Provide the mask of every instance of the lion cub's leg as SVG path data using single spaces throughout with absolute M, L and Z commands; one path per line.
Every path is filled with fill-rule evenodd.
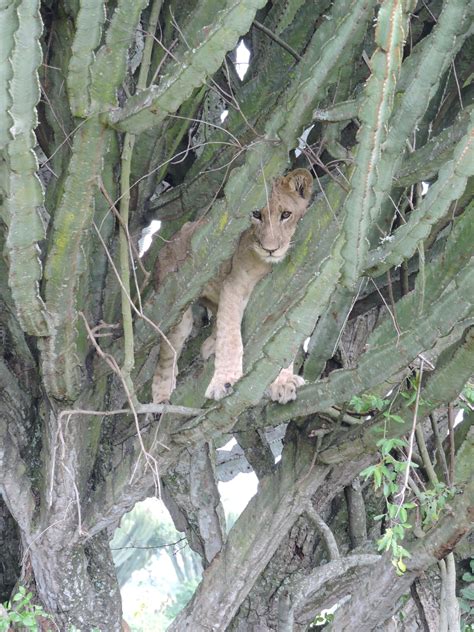
M 152 384 L 152 395 L 154 403 L 168 402 L 176 386 L 176 377 L 178 373 L 177 362 L 186 340 L 191 332 L 193 322 L 191 306 L 184 313 L 182 319 L 170 332 L 167 337 L 170 344 L 163 340 L 161 344 L 158 364 L 155 373 Z
M 305 380 L 301 377 L 293 373 L 293 362 L 289 367 L 281 370 L 278 376 L 269 388 L 271 400 L 283 404 L 296 399 L 296 391 L 298 387 L 304 384 Z
M 204 361 L 208 360 L 211 356 L 215 354 L 216 342 L 216 332 L 214 327 L 214 329 L 210 336 L 205 340 L 201 346 L 201 356 Z
M 243 347 L 241 335 L 241 323 L 243 315 L 252 287 L 239 287 L 239 282 L 228 278 L 224 283 L 220 295 L 216 324 L 215 363 L 214 374 L 205 394 L 208 399 L 220 400 L 230 393 L 232 385 L 239 380 L 243 373 Z

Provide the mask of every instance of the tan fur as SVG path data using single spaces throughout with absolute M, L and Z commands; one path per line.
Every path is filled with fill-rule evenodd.
M 252 226 L 242 234 L 236 251 L 231 259 L 222 264 L 217 275 L 203 290 L 201 299 L 216 315 L 215 331 L 203 344 L 201 352 L 205 360 L 215 352 L 214 374 L 206 392 L 206 398 L 219 400 L 229 393 L 233 384 L 242 376 L 243 350 L 241 334 L 241 325 L 243 314 L 254 287 L 270 271 L 272 264 L 280 262 L 287 253 L 298 222 L 306 211 L 312 188 L 312 176 L 306 169 L 297 169 L 275 181 L 267 203 L 260 211 L 260 218 L 252 217 Z M 172 349 L 164 340 L 161 346 L 159 360 L 152 386 L 153 401 L 157 403 L 168 401 L 176 383 L 176 363 L 192 326 L 191 307 L 184 314 L 181 322 L 170 332 L 168 339 Z M 185 224 L 174 239 L 161 250 L 157 266 L 157 282 L 162 281 L 170 271 L 177 270 L 188 254 L 190 242 L 199 222 Z M 301 377 L 293 375 L 292 365 L 287 369 L 283 369 L 270 388 L 271 399 L 283 403 L 296 398 L 296 388 L 304 382 Z

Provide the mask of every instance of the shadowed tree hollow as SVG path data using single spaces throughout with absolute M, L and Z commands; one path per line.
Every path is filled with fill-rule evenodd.
M 339 630 L 439 630 L 460 630 L 456 581 L 467 568 L 472 511 L 474 316 L 474 67 L 473 4 L 468 0 L 320 0 L 152 0 L 65 0 L 3 0 L 0 4 L 0 593 L 3 601 L 22 583 L 51 617 L 42 629 L 118 632 L 123 628 L 120 597 L 109 542 L 122 517 L 139 500 L 159 494 L 206 570 L 193 599 L 171 625 L 171 630 L 308 630 L 318 621 Z M 203 361 L 198 350 L 213 328 L 197 298 L 234 251 L 255 210 L 263 207 L 274 179 L 297 167 L 310 170 L 315 181 L 309 208 L 296 231 L 290 253 L 254 289 L 243 318 L 244 375 L 220 402 L 205 400 L 214 360 Z M 170 406 L 151 406 L 151 384 L 160 345 L 192 303 L 194 328 L 178 363 L 179 373 Z M 216 483 L 252 469 L 259 479 L 258 491 L 228 534 Z M 183 258 L 156 288 L 153 272 L 160 248 L 186 223 L 203 217 Z M 279 372 L 292 362 L 305 381 L 293 403 L 271 403 L 266 391 Z M 141 259 L 139 240 L 151 220 L 161 220 L 159 235 Z M 251 54 L 248 72 L 241 78 L 234 51 L 242 38 Z M 238 444 L 226 458 L 215 451 L 233 437 Z M 327 620 L 320 611 L 338 606 Z M 473 617 L 464 601 L 466 626 Z

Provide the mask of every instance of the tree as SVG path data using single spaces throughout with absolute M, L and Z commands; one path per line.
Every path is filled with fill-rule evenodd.
M 419 2 L 397 0 L 279 1 L 251 0 L 147 1 L 7 0 L 0 5 L 2 51 L 0 88 L 1 216 L 0 301 L 0 471 L 2 544 L 22 555 L 5 558 L 8 594 L 15 576 L 30 588 L 61 630 L 121 630 L 120 596 L 108 541 L 123 515 L 140 499 L 159 493 L 206 569 L 195 596 L 171 627 L 176 630 L 305 629 L 322 609 L 339 603 L 333 629 L 373 629 L 395 614 L 409 613 L 433 627 L 429 605 L 435 594 L 426 574 L 438 560 L 442 571 L 442 598 L 434 610 L 442 629 L 456 629 L 453 552 L 470 528 L 468 508 L 472 500 L 472 399 L 462 422 L 453 428 L 461 391 L 473 373 L 473 298 L 474 294 L 472 4 L 467 0 Z M 261 282 L 248 307 L 244 323 L 245 375 L 230 396 L 217 405 L 203 400 L 211 366 L 198 360 L 197 344 L 207 333 L 190 342 L 180 362 L 180 380 L 170 408 L 150 407 L 150 382 L 160 341 L 232 251 L 253 210 L 265 201 L 265 184 L 291 166 L 311 167 L 317 181 L 315 201 L 300 226 L 291 256 Z M 233 434 L 243 450 L 233 469 L 250 465 L 260 479 L 259 491 L 226 537 L 217 484 L 216 451 Z M 194 236 L 192 256 L 156 291 L 148 278 L 163 240 L 157 238 L 142 263 L 137 256 L 137 239 L 152 217 L 163 221 L 160 237 L 169 238 L 185 221 L 205 214 L 211 219 Z M 265 389 L 309 337 L 307 352 L 298 352 L 297 365 L 307 381 L 296 402 L 281 407 L 265 400 Z M 241 81 L 234 70 L 234 48 L 242 37 L 253 54 L 249 71 Z M 269 439 L 276 432 L 284 433 L 284 449 L 276 466 Z M 358 481 L 362 470 L 379 488 Z M 389 551 L 377 554 L 375 540 Z

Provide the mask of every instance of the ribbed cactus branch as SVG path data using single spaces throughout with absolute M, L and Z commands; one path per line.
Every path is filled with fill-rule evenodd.
M 90 97 L 89 92 L 91 80 L 91 72 L 95 57 L 95 51 L 100 44 L 103 23 L 105 19 L 105 5 L 103 0 L 81 0 L 76 22 L 76 28 L 70 61 L 67 82 L 70 108 L 74 116 L 81 117 L 86 117 L 90 111 Z
M 296 402 L 283 408 L 271 403 L 265 409 L 266 418 L 274 425 L 295 417 L 307 415 L 322 410 L 337 403 L 346 402 L 354 395 L 373 388 L 409 364 L 417 355 L 430 348 L 441 338 L 448 335 L 456 324 L 473 313 L 471 298 L 474 294 L 474 267 L 462 274 L 456 278 L 456 283 L 451 291 L 447 292 L 433 305 L 427 306 L 426 311 L 417 318 L 412 311 L 400 325 L 402 331 L 398 335 L 392 323 L 382 327 L 387 336 L 378 336 L 377 340 L 369 339 L 368 350 L 359 359 L 357 368 L 332 372 L 329 377 L 301 389 Z M 401 314 L 397 312 L 398 321 L 402 321 Z
M 382 4 L 379 10 L 375 35 L 377 48 L 371 59 L 371 75 L 367 82 L 359 112 L 361 124 L 358 134 L 358 144 L 355 154 L 355 165 L 350 178 L 351 190 L 344 204 L 345 215 L 343 230 L 346 242 L 343 252 L 344 263 L 343 274 L 343 284 L 349 288 L 354 287 L 364 264 L 367 250 L 367 238 L 374 199 L 374 186 L 379 175 L 379 160 L 383 144 L 386 138 L 388 121 L 391 115 L 397 78 L 400 70 L 405 33 L 406 9 L 402 0 L 388 0 Z
M 196 29 L 201 29 L 200 45 L 184 53 L 182 60 L 171 65 L 168 73 L 157 86 L 152 86 L 129 99 L 124 107 L 113 111 L 108 118 L 110 124 L 121 130 L 137 133 L 161 122 L 167 114 L 174 113 L 185 100 L 190 97 L 193 90 L 204 82 L 206 78 L 217 70 L 223 61 L 225 54 L 237 44 L 239 37 L 248 31 L 257 10 L 265 5 L 266 0 L 228 0 L 226 6 L 219 12 L 211 25 L 196 25 Z
M 324 3 L 316 5 L 309 10 L 311 21 L 305 9 L 298 12 L 291 28 L 285 32 L 285 39 L 292 47 L 306 55 L 305 72 L 295 66 L 282 80 L 281 67 L 287 67 L 288 53 L 279 46 L 272 47 L 271 64 L 266 63 L 257 81 L 253 80 L 240 86 L 238 96 L 241 109 L 249 119 L 255 121 L 254 127 L 259 130 L 264 128 L 271 139 L 281 136 L 279 130 L 285 124 L 286 116 L 275 118 L 273 126 L 268 125 L 268 112 L 273 112 L 276 107 L 282 107 L 287 114 L 287 102 L 295 93 L 301 96 L 302 101 L 307 99 L 309 85 L 305 85 L 306 93 L 300 95 L 300 86 L 302 81 L 313 80 L 311 87 L 314 91 L 310 99 L 311 104 L 323 100 L 329 85 L 340 85 L 341 80 L 337 68 L 351 63 L 352 56 L 371 16 L 366 4 L 354 4 L 353 0 L 345 0 L 333 6 L 331 14 L 326 12 Z M 221 185 L 221 172 L 215 168 L 226 164 L 235 157 L 235 148 L 216 150 L 216 143 L 228 141 L 228 135 L 220 130 L 214 130 L 209 139 L 210 143 L 191 167 L 183 184 L 160 196 L 160 203 L 167 206 L 166 214 L 170 217 L 176 213 L 180 215 L 205 207 L 212 202 L 217 190 Z M 226 124 L 227 129 L 238 138 L 248 139 L 248 127 L 240 112 L 230 109 Z M 290 147 L 298 142 L 294 139 L 302 129 L 290 121 L 287 141 Z M 308 42 L 313 31 L 311 27 L 313 19 L 321 22 L 322 33 Z M 354 42 L 349 42 L 341 36 L 340 29 L 354 28 Z M 364 14 L 365 24 L 345 19 L 352 10 L 360 19 L 360 12 Z M 304 104 L 305 114 L 299 123 L 302 127 L 311 123 L 311 115 Z M 254 64 L 258 69 L 259 55 L 257 51 Z M 274 5 L 269 13 L 278 10 L 278 5 Z M 170 197 L 177 201 L 169 205 Z
M 331 20 L 322 23 L 315 33 L 302 60 L 295 68 L 295 77 L 284 98 L 287 107 L 281 110 L 280 115 L 281 122 L 275 131 L 286 143 L 291 148 L 294 142 L 294 129 L 302 128 L 302 122 L 310 120 L 314 104 L 315 94 L 321 100 L 325 95 L 325 88 L 337 80 L 336 70 L 347 60 L 366 31 L 368 21 L 372 15 L 372 9 L 375 4 L 374 0 L 342 0 L 332 5 Z
M 0 116 L 0 151 L 7 145 L 11 138 L 9 133 L 9 129 L 13 123 L 8 111 L 11 105 L 11 96 L 9 90 L 9 83 L 11 79 L 13 71 L 10 59 L 14 45 L 14 34 L 18 26 L 18 21 L 14 2 L 10 2 L 6 4 L 4 2 L 0 8 Z
M 472 267 L 474 255 L 474 199 L 466 209 L 461 216 L 454 221 L 454 225 L 449 235 L 443 255 L 434 261 L 431 265 L 427 267 L 425 280 L 431 296 L 433 300 L 440 296 L 448 287 L 460 270 L 464 267 Z
M 423 398 L 438 405 L 442 405 L 451 399 L 446 397 L 446 392 L 450 393 L 454 392 L 459 393 L 467 382 L 472 377 L 474 364 L 474 327 L 470 327 L 465 332 L 461 340 L 454 345 L 440 356 L 437 363 L 435 372 L 424 388 L 423 394 Z
M 461 196 L 465 188 L 468 177 L 474 174 L 474 109 L 471 114 L 467 133 L 457 145 L 453 155 L 453 159 L 444 164 L 439 173 L 437 181 L 430 187 L 427 193 L 418 206 L 410 215 L 407 223 L 398 228 L 387 243 L 370 252 L 367 261 L 367 273 L 377 276 L 412 256 L 415 252 L 417 247 L 430 233 L 432 226 L 449 212 L 452 202 Z
M 453 283 L 456 285 L 462 277 L 464 267 L 473 268 L 469 264 L 474 254 L 474 201 L 457 221 L 448 238 L 445 249 L 442 255 L 426 266 L 424 277 L 425 294 L 428 300 L 424 306 L 425 315 L 438 309 L 438 302 L 444 300 L 444 295 Z M 406 331 L 412 327 L 413 319 L 417 317 L 419 302 L 418 292 L 416 290 L 411 292 L 398 301 L 396 305 L 396 315 L 397 325 L 400 331 Z M 368 347 L 377 346 L 390 339 L 396 340 L 398 335 L 391 318 L 386 317 L 372 333 L 368 341 Z M 472 302 L 471 296 L 466 294 L 466 299 Z
M 98 177 L 101 172 L 106 133 L 95 115 L 85 122 L 77 131 L 74 137 L 68 175 L 65 181 L 63 196 L 54 216 L 54 232 L 44 271 L 45 289 L 45 300 L 54 322 L 50 337 L 43 342 L 43 373 L 48 389 L 59 398 L 72 398 L 77 395 L 80 384 L 81 372 L 79 351 L 77 347 L 77 317 L 76 300 L 81 276 L 88 268 L 83 256 L 83 241 L 87 238 L 94 211 L 94 199 Z
M 458 114 L 453 124 L 445 128 L 436 136 L 432 138 L 421 147 L 406 156 L 396 176 L 396 184 L 400 186 L 409 186 L 416 183 L 433 178 L 442 166 L 451 158 L 456 145 L 463 137 L 466 133 L 469 126 L 471 114 L 474 106 L 468 106 Z
M 354 302 L 355 298 L 352 292 L 341 286 L 339 286 L 335 291 L 329 303 L 322 313 L 310 338 L 307 354 L 308 354 L 304 364 L 304 378 L 308 381 L 314 381 L 318 379 L 326 364 L 328 358 L 332 357 L 337 347 L 338 342 L 344 326 Z
M 359 103 L 356 99 L 338 103 L 325 109 L 316 109 L 313 113 L 314 120 L 326 122 L 331 122 L 346 121 L 357 117 L 359 109 Z
M 456 399 L 471 376 L 474 357 L 474 336 L 472 326 L 456 344 L 452 356 L 448 358 L 440 357 L 435 370 L 429 375 L 425 386 L 421 389 L 419 401 L 418 419 L 426 418 L 432 411 Z M 361 437 L 359 431 L 353 432 L 346 442 L 344 447 L 329 448 L 320 456 L 322 463 L 339 463 L 353 457 L 361 451 L 365 452 L 377 450 L 380 436 L 371 425 L 365 431 Z M 413 424 L 413 403 L 404 399 L 400 406 L 392 409 L 404 422 L 387 424 L 385 419 L 381 419 L 387 437 L 403 436 L 409 432 Z M 464 480 L 472 480 L 472 453 L 467 460 L 465 471 L 467 475 Z
M 8 229 L 5 248 L 9 263 L 9 284 L 20 322 L 24 330 L 31 335 L 44 336 L 48 334 L 48 318 L 44 304 L 39 295 L 39 282 L 42 271 L 37 242 L 44 238 L 45 230 L 37 209 L 43 204 L 43 190 L 36 174 L 37 162 L 33 149 L 35 145 L 34 129 L 37 124 L 36 105 L 40 97 L 40 91 L 37 70 L 42 60 L 39 38 L 42 31 L 42 24 L 39 14 L 39 2 L 35 0 L 24 0 L 16 5 L 16 12 L 5 10 L 4 15 L 5 47 L 11 45 L 12 26 L 14 26 L 14 44 L 9 55 L 9 63 L 3 64 L 12 68 L 3 76 L 8 82 L 6 95 L 3 84 L 2 106 L 8 108 L 8 115 L 3 110 L 2 129 L 2 142 L 8 142 L 5 152 L 8 168 L 4 177 L 5 198 L 3 216 Z
M 148 5 L 148 0 L 135 0 L 131 2 L 127 0 L 119 0 L 106 33 L 105 43 L 99 50 L 91 70 L 91 84 L 90 93 L 92 110 L 97 111 L 102 111 L 108 106 L 115 106 L 117 102 L 117 90 L 121 85 L 125 77 L 128 50 L 132 40 L 141 12 Z
M 390 121 L 390 127 L 378 166 L 379 175 L 375 189 L 376 196 L 372 218 L 376 220 L 381 207 L 393 185 L 393 178 L 401 163 L 407 140 L 424 114 L 431 98 L 437 89 L 444 73 L 464 41 L 471 21 L 474 10 L 469 0 L 447 0 L 443 4 L 443 9 L 432 33 L 421 42 L 419 51 L 414 51 L 415 55 L 410 55 L 406 64 L 402 65 L 401 77 L 396 96 L 397 106 Z
M 94 213 L 94 198 L 103 163 L 103 158 L 111 133 L 100 123 L 98 114 L 91 114 L 74 136 L 70 163 L 61 201 L 55 213 L 52 238 L 45 268 L 45 297 L 48 308 L 54 316 L 52 334 L 43 344 L 43 373 L 50 392 L 60 399 L 74 399 L 78 394 L 81 383 L 85 351 L 79 344 L 77 326 L 78 319 L 76 302 L 79 288 L 85 281 L 83 276 L 88 268 L 88 262 L 83 253 L 83 244 L 89 233 Z M 128 49 L 142 9 L 146 4 L 146 0 L 131 3 L 126 0 L 120 0 L 114 12 L 106 36 L 106 42 L 98 52 L 91 69 L 90 102 L 93 111 L 100 112 L 115 104 L 117 90 L 125 78 Z M 87 14 L 82 19 L 87 20 Z

